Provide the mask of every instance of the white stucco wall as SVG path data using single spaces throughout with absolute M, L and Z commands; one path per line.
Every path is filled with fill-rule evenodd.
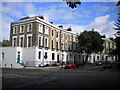
M 2 67 L 2 48 L 0 48 L 0 67 Z
M 90 54 L 91 58 L 89 57 L 88 59 L 89 63 L 94 63 L 94 61 L 93 57 L 95 56 L 95 62 L 100 61 L 104 61 L 109 60 L 107 61 L 115 62 L 115 58 L 116 59 L 114 55 L 113 57 L 108 55 L 109 54 L 91 54 L 91 56 Z M 97 56 L 99 56 L 99 61 L 97 57 Z M 108 57 L 108 59 L 105 58 Z
M 36 59 L 36 52 L 35 47 L 30 47 L 28 48 L 22 48 L 22 63 L 25 63 L 23 64 L 28 65 L 28 63 L 35 63 Z M 33 64 L 33 66 L 34 66 L 34 65 Z
M 18 50 L 20 53 L 21 51 L 22 53 L 21 48 L 15 47 L 2 47 L 0 48 L 2 51 L 0 53 L 1 57 L 1 58 L 0 58 L 2 63 L 2 67 L 10 67 L 21 68 L 24 67 L 16 62 L 17 58 L 17 54 Z M 3 52 L 4 54 L 4 59 L 2 59 L 2 54 Z M 22 54 L 21 53 L 21 55 L 22 55 Z M 20 58 L 21 60 L 21 57 Z M 12 66 L 11 67 L 11 65 L 12 65 Z

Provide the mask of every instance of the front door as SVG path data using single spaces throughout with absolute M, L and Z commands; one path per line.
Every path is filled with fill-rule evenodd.
M 18 52 L 17 59 L 17 63 L 20 63 L 20 52 Z

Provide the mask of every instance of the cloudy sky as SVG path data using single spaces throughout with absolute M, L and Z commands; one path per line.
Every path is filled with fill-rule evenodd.
M 66 5 L 66 2 L 28 2 L 24 2 L 26 0 L 19 0 L 23 2 L 15 2 L 17 1 L 15 0 L 11 0 L 14 2 L 7 2 L 10 0 L 6 0 L 6 2 L 3 2 L 2 3 L 0 6 L 1 8 L 2 6 L 2 10 L 0 14 L 0 15 L 2 14 L 2 34 L 2 39 L 9 39 L 10 28 L 10 24 L 11 22 L 19 20 L 19 19 L 24 17 L 29 16 L 43 15 L 45 19 L 45 20 L 50 22 L 53 21 L 55 25 L 59 25 L 61 24 L 65 27 L 63 28 L 67 28 L 71 27 L 73 32 L 78 33 L 79 33 L 85 30 L 90 30 L 93 28 L 97 31 L 102 34 L 105 34 L 108 38 L 110 37 L 114 37 L 115 30 L 113 30 L 114 24 L 117 20 L 118 16 L 117 15 L 118 11 L 118 7 L 116 7 L 116 2 L 82 2 L 82 4 L 81 5 L 77 5 L 77 7 L 76 9 L 72 9 L 67 6 L 69 5 Z

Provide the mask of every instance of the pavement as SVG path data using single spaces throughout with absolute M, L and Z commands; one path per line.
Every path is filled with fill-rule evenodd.
M 1 71 L 5 69 L 9 69 L 7 70 L 11 69 L 15 69 L 18 70 L 16 69 L 25 70 L 23 69 L 30 70 L 34 70 L 32 69 L 41 70 L 49 70 L 47 71 L 52 70 L 50 71 L 57 70 L 62 70 L 65 69 L 60 67 L 60 66 L 51 66 L 47 67 L 32 67 L 18 68 L 2 68 L 2 70 Z M 86 70 L 90 70 L 92 68 L 97 69 L 106 70 L 101 67 L 103 66 L 98 66 L 90 64 L 87 64 L 81 67 L 75 69 Z M 109 71 L 119 71 L 118 66 L 117 64 L 114 64 L 112 65 L 113 67 L 114 68 Z M 107 70 L 109 70 L 108 68 Z M 101 68 L 98 68 L 99 67 Z

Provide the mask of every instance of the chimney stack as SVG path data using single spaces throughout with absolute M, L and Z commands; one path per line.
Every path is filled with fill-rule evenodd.
M 68 31 L 72 31 L 71 27 L 67 28 L 69 29 L 65 29 Z
M 53 24 L 55 23 L 51 22 L 49 23 Z
M 63 29 L 63 26 L 61 25 L 57 26 L 62 29 Z

